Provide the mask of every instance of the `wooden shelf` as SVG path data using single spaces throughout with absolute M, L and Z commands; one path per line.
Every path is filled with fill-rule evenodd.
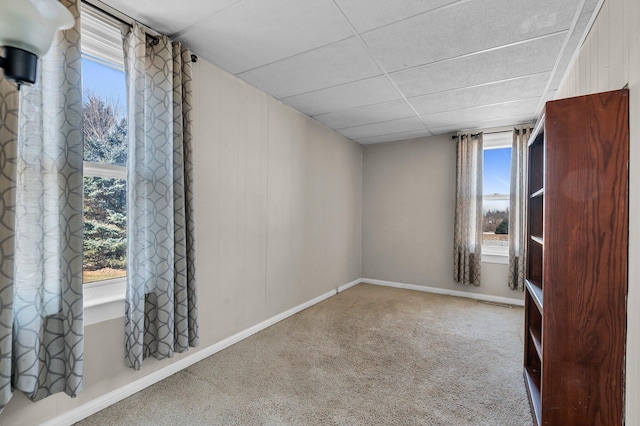
M 541 341 L 540 330 L 533 327 L 529 327 L 529 332 L 534 344 L 537 353 L 540 360 L 542 361 L 542 346 Z
M 525 280 L 525 285 L 527 289 L 533 300 L 537 306 L 540 313 L 543 313 L 543 291 L 541 287 L 529 280 Z
M 592 424 L 596 418 L 602 425 L 624 425 L 624 404 L 627 276 L 628 272 L 628 152 L 629 148 L 628 119 L 628 89 L 546 102 L 543 123 L 539 122 L 529 141 L 527 194 L 524 335 L 524 377 L 534 423 L 538 425 L 563 425 Z M 576 293 L 589 294 L 588 298 L 575 297 Z M 606 331 L 599 323 L 607 323 Z M 573 238 L 566 238 L 569 229 Z
M 536 425 L 541 425 L 541 406 L 540 383 L 540 373 L 537 369 L 527 366 L 524 371 L 525 383 Z
M 530 198 L 536 198 L 541 196 L 544 195 L 544 188 L 541 188 L 530 195 Z

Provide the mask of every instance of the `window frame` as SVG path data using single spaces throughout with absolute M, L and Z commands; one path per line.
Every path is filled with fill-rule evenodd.
M 494 246 L 483 244 L 481 246 L 481 262 L 488 263 L 509 264 L 509 246 Z M 484 156 L 484 151 L 497 149 L 512 148 L 512 130 L 483 135 L 483 158 Z M 510 193 L 505 194 L 491 194 L 487 195 L 483 194 L 482 200 L 483 204 L 483 212 L 485 201 L 510 201 Z
M 81 31 L 83 39 L 82 50 L 82 58 L 119 70 L 124 71 L 124 64 L 120 32 L 120 23 L 100 11 L 92 5 L 82 1 L 81 5 L 82 23 Z M 122 317 L 125 315 L 126 277 L 122 277 L 83 284 L 84 326 Z M 83 161 L 83 176 L 92 177 L 113 178 L 127 180 L 127 167 L 109 164 Z M 122 51 L 122 56 L 117 53 Z

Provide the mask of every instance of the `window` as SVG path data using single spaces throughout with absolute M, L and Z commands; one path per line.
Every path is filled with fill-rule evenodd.
M 483 142 L 484 147 L 483 170 L 483 239 L 482 246 L 483 260 L 488 261 L 496 260 L 494 256 L 508 256 L 509 229 L 508 225 L 509 207 L 511 150 L 512 136 L 510 132 L 503 132 L 485 135 Z M 502 259 L 498 262 L 503 262 L 507 259 Z
M 127 271 L 126 209 L 127 145 L 126 85 L 122 44 L 119 24 L 83 2 L 81 7 L 83 104 L 84 162 L 84 202 L 83 281 L 85 289 L 85 308 L 122 300 L 124 296 L 125 279 Z M 102 317 L 98 319 L 89 319 L 86 324 L 109 318 Z M 110 316 L 122 315 L 117 308 Z

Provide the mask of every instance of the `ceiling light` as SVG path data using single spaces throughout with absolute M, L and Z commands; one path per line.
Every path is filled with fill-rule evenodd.
M 38 58 L 46 54 L 51 46 L 54 36 L 58 30 L 71 28 L 74 24 L 74 18 L 68 10 L 56 0 L 0 0 L 0 44 L 4 49 L 4 57 L 0 57 L 0 68 L 4 69 L 5 77 L 14 81 L 19 85 L 35 83 Z

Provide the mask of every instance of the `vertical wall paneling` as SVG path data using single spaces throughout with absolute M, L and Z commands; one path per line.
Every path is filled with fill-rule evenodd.
M 598 74 L 600 67 L 598 60 L 598 37 L 589 40 L 590 52 L 590 57 L 587 59 L 591 69 L 590 74 L 590 79 L 587 85 L 588 93 L 596 93 L 598 90 Z M 594 25 L 597 31 L 600 24 L 600 20 L 597 20 Z M 603 9 L 605 8 L 603 5 Z
M 220 325 L 223 329 L 235 332 L 240 330 L 237 325 L 237 305 L 236 290 L 238 261 L 237 255 L 238 249 L 238 227 L 239 219 L 237 215 L 238 198 L 241 197 L 238 185 L 238 126 L 239 92 L 241 83 L 232 77 L 224 74 L 221 78 L 221 90 L 220 95 L 222 103 L 221 114 L 222 123 L 219 143 L 220 147 L 220 171 L 219 176 L 221 189 L 220 198 L 220 237 L 220 257 L 218 265 L 220 278 L 219 287 L 220 291 L 219 300 Z
M 235 270 L 236 284 L 234 287 L 237 313 L 237 326 L 239 330 L 245 329 L 248 324 L 248 312 L 250 308 L 246 305 L 248 301 L 245 297 L 247 291 L 242 284 L 247 283 L 247 271 L 251 268 L 244 268 L 247 263 L 246 250 L 246 230 L 247 218 L 246 214 L 247 186 L 246 166 L 247 160 L 247 111 L 248 107 L 247 100 L 247 84 L 240 83 L 238 89 L 237 130 L 237 188 L 236 211 L 237 224 L 236 225 L 236 234 L 237 242 L 235 257 L 236 262 L 234 266 Z
M 628 70 L 625 70 L 624 64 L 626 63 L 625 50 L 628 49 L 628 41 L 625 40 L 624 33 L 624 8 L 622 2 L 610 3 L 608 13 L 609 21 L 608 19 L 609 38 L 612 40 L 622 40 L 622 42 L 617 42 L 608 46 L 608 51 L 609 63 L 607 67 L 609 71 L 609 82 L 608 87 L 615 87 L 622 88 L 628 80 Z M 616 66 L 612 64 L 622 64 L 621 68 L 622 72 L 616 72 L 616 70 L 611 68 Z
M 586 61 L 588 56 L 590 56 L 590 51 L 587 47 L 587 43 L 586 41 L 583 50 L 585 55 L 581 55 L 578 59 L 578 67 L 580 71 L 576 73 L 577 75 L 576 88 L 578 92 L 585 93 L 587 92 L 586 85 L 588 80 L 588 76 L 587 74 L 590 68 L 585 66 Z
M 283 270 L 281 258 L 283 233 L 283 216 L 282 212 L 283 194 L 283 176 L 282 151 L 282 137 L 281 128 L 279 124 L 280 112 L 275 106 L 275 100 L 269 99 L 269 139 L 267 160 L 269 165 L 267 178 L 268 186 L 267 192 L 268 196 L 268 208 L 267 215 L 268 219 L 267 240 L 267 267 L 266 286 L 267 304 L 271 309 L 267 315 L 274 315 L 279 309 L 276 303 L 279 299 L 278 284 L 283 278 L 282 274 Z
M 222 339 L 219 314 L 216 303 L 215 309 L 202 309 L 207 306 L 207 300 L 218 300 L 220 295 L 220 285 L 221 271 L 212 261 L 203 261 L 207 258 L 218 259 L 221 251 L 220 235 L 221 197 L 221 153 L 222 144 L 215 142 L 221 140 L 221 112 L 222 108 L 221 95 L 221 74 L 214 72 L 213 68 L 205 66 L 199 61 L 195 67 L 198 71 L 198 79 L 194 81 L 198 103 L 194 108 L 198 118 L 195 128 L 198 138 L 195 147 L 197 154 L 194 158 L 196 170 L 195 181 L 197 189 L 196 199 L 197 205 L 196 213 L 197 275 L 199 282 L 198 290 L 200 299 L 200 323 L 201 339 L 205 341 L 214 341 Z M 208 169 L 209 179 L 205 181 L 199 178 L 202 168 Z M 207 102 L 208 108 L 205 115 L 200 106 Z M 207 277 L 206 281 L 201 279 Z
M 266 173 L 266 140 L 264 136 L 266 130 L 265 121 L 267 117 L 267 111 L 264 97 L 257 91 L 245 85 L 246 102 L 247 106 L 244 119 L 246 126 L 245 163 L 245 199 L 243 244 L 244 248 L 244 265 L 255 265 L 250 268 L 245 267 L 241 268 L 245 292 L 241 300 L 244 322 L 240 325 L 244 328 L 256 322 L 264 313 L 265 289 L 265 255 L 266 233 L 266 213 L 266 189 L 263 184 L 267 181 L 262 178 Z
M 597 28 L 598 33 L 607 36 L 599 37 L 595 40 L 594 46 L 597 46 L 597 60 L 592 62 L 597 63 L 597 84 L 593 92 L 599 92 L 606 91 L 610 84 L 609 75 L 609 56 L 610 52 L 609 35 L 609 13 L 611 2 L 605 2 L 600 12 L 597 22 L 598 27 Z

